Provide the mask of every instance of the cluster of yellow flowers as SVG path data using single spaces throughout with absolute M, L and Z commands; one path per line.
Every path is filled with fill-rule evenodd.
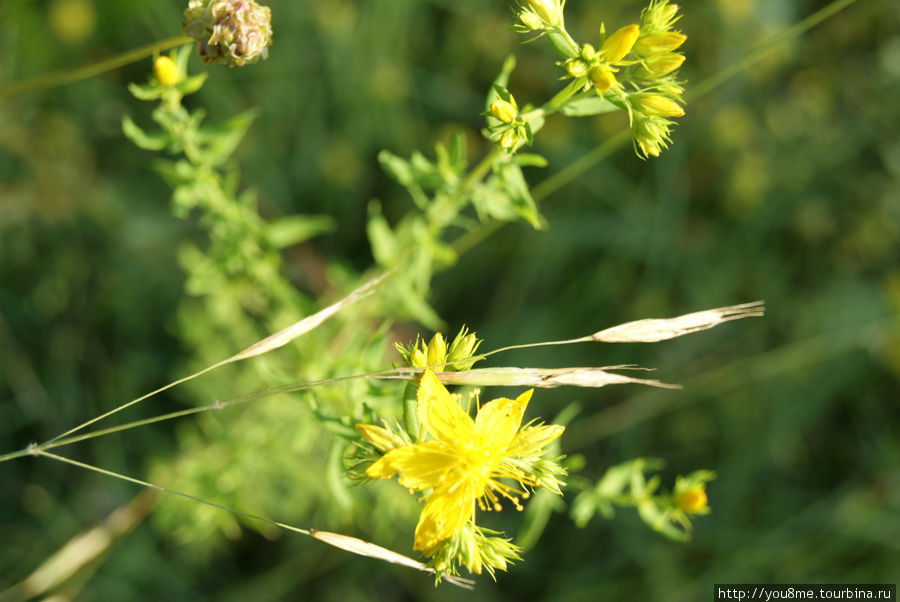
M 457 563 L 476 573 L 506 568 L 508 562 L 518 558 L 518 548 L 497 534 L 476 525 L 476 511 L 500 511 L 504 499 L 520 510 L 533 489 L 541 487 L 559 493 L 563 470 L 555 461 L 543 458 L 548 446 L 562 434 L 564 427 L 533 422 L 522 426 L 522 418 L 533 391 L 528 390 L 515 399 L 501 398 L 480 405 L 474 419 L 463 409 L 460 396 L 451 394 L 431 371 L 425 369 L 417 390 L 417 418 L 429 439 L 413 442 L 406 435 L 381 426 L 361 424 L 356 429 L 382 456 L 364 471 L 370 479 L 386 479 L 397 475 L 399 484 L 413 493 L 425 493 L 423 506 L 414 537 L 414 548 L 431 558 L 434 570 L 455 573 Z
M 678 51 L 687 37 L 673 28 L 679 17 L 678 6 L 665 0 L 652 0 L 641 16 L 640 24 L 628 24 L 607 37 L 601 28 L 602 39 L 599 49 L 588 43 L 579 46 L 565 30 L 563 15 L 564 0 L 519 0 L 518 24 L 514 27 L 520 32 L 538 32 L 541 36 L 546 35 L 564 59 L 560 64 L 572 80 L 570 91 L 586 92 L 592 89 L 611 104 L 628 112 L 635 151 L 642 157 L 658 156 L 670 141 L 671 118 L 683 116 L 683 89 L 675 74 L 686 58 Z M 526 137 L 521 130 L 527 124 L 521 118 L 513 100 L 509 97 L 494 101 L 489 112 L 506 125 L 492 128 L 493 138 L 503 148 L 509 150 Z M 557 98 L 543 108 L 553 111 L 564 105 L 571 95 L 565 95 L 561 102 Z
M 642 13 L 641 23 L 626 25 L 607 37 L 598 50 L 588 43 L 580 48 L 579 55 L 563 62 L 568 75 L 585 89 L 593 88 L 600 96 L 608 95 L 610 101 L 622 103 L 628 112 L 634 144 L 640 156 L 657 156 L 670 140 L 670 126 L 674 123 L 668 118 L 684 116 L 682 97 L 684 90 L 674 75 L 686 58 L 676 50 L 686 41 L 686 36 L 672 29 L 678 18 L 678 6 L 664 0 L 654 1 Z

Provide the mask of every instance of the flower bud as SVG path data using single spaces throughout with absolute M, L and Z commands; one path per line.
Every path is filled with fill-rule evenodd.
M 591 69 L 589 77 L 597 92 L 601 93 L 605 92 L 614 86 L 618 84 L 613 71 L 610 67 L 604 64 L 600 64 Z
M 198 53 L 205 63 L 219 62 L 231 66 L 240 66 L 254 62 L 265 55 L 272 40 L 271 12 L 268 7 L 262 6 L 253 0 L 190 0 L 188 7 L 185 11 L 184 33 L 198 41 Z
M 155 59 L 153 66 L 155 76 L 161 85 L 166 86 L 173 86 L 178 82 L 179 78 L 178 70 L 174 61 L 169 56 L 160 56 Z
M 588 73 L 589 65 L 580 59 L 570 59 L 565 62 L 565 67 L 568 74 L 573 78 L 577 78 L 585 76 Z
M 641 26 L 643 31 L 648 34 L 653 34 L 668 31 L 679 18 L 677 15 L 678 7 L 676 4 L 668 4 L 666 0 L 652 1 L 650 6 L 643 11 Z
M 640 95 L 632 102 L 632 106 L 638 111 L 646 115 L 666 117 L 680 117 L 684 115 L 684 110 L 677 102 L 668 97 L 656 94 Z
M 426 352 L 424 348 L 417 345 L 410 353 L 409 364 L 411 368 L 424 368 L 428 365 Z
M 497 119 L 505 123 L 511 123 L 517 116 L 518 111 L 514 105 L 500 98 L 498 98 L 490 104 L 490 113 Z
M 520 20 L 526 28 L 533 31 L 538 30 L 542 30 L 545 26 L 543 21 L 537 15 L 530 11 L 524 10 L 517 14 Z
M 426 359 L 426 365 L 432 367 L 437 367 L 442 368 L 447 359 L 447 346 L 442 334 L 440 333 L 436 333 L 427 346 Z
M 500 138 L 499 143 L 500 147 L 505 150 L 509 150 L 513 148 L 519 141 L 519 137 L 517 133 L 514 128 L 510 128 L 505 131 Z
M 708 499 L 703 484 L 698 484 L 677 494 L 675 498 L 675 505 L 683 511 L 689 514 L 694 514 L 703 512 L 707 507 Z
M 642 56 L 650 56 L 668 53 L 673 51 L 681 46 L 686 41 L 686 35 L 675 32 L 666 32 L 657 34 L 644 36 L 638 39 L 633 48 L 635 53 Z
M 447 358 L 448 364 L 448 369 L 463 371 L 469 370 L 477 360 L 471 359 L 482 341 L 476 338 L 475 333 L 466 333 L 466 328 L 463 327 L 452 342 L 449 349 Z
M 616 63 L 620 61 L 625 57 L 635 44 L 640 34 L 640 27 L 634 23 L 621 28 L 607 38 L 600 50 L 605 61 L 612 63 Z
M 556 27 L 561 23 L 562 19 L 561 11 L 558 0 L 526 0 L 527 4 L 533 13 L 538 16 L 545 26 L 550 27 Z
M 635 71 L 635 76 L 642 79 L 654 79 L 665 75 L 679 68 L 683 63 L 685 59 L 684 55 L 680 54 L 669 54 L 656 57 L 652 57 L 644 60 L 642 64 Z
M 639 155 L 645 158 L 650 156 L 658 157 L 662 149 L 667 147 L 667 143 L 670 139 L 669 132 L 671 122 L 662 117 L 635 114 L 632 124 L 632 137 Z
M 402 438 L 388 429 L 374 425 L 364 424 L 357 424 L 356 429 L 364 439 L 378 451 L 382 453 L 386 453 L 395 448 L 404 446 L 406 443 Z

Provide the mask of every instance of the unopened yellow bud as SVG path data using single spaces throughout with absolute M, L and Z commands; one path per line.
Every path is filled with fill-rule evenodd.
M 650 56 L 668 53 L 673 51 L 678 48 L 685 42 L 686 38 L 684 34 L 673 32 L 666 32 L 642 37 L 635 43 L 633 49 L 636 54 L 643 56 Z
M 645 60 L 640 68 L 636 70 L 635 74 L 639 77 L 645 79 L 650 79 L 660 77 L 669 73 L 679 68 L 683 63 L 685 59 L 684 55 L 680 54 L 669 54 L 656 57 L 652 57 Z
M 695 514 L 704 511 L 707 507 L 708 499 L 703 485 L 697 485 L 680 493 L 676 496 L 675 503 L 678 508 L 689 514 Z
M 521 22 L 530 30 L 539 30 L 544 29 L 545 26 L 543 21 L 535 13 L 523 9 L 518 16 Z
M 528 6 L 540 19 L 547 27 L 555 27 L 559 25 L 561 21 L 561 11 L 557 0 L 527 0 Z
M 171 58 L 167 56 L 160 56 L 155 59 L 153 67 L 155 76 L 161 85 L 168 86 L 173 86 L 178 82 L 179 76 L 177 66 Z
M 504 150 L 508 150 L 512 148 L 516 145 L 519 140 L 519 136 L 514 129 L 507 129 L 503 134 L 500 139 L 499 144 Z
M 441 333 L 436 333 L 428 345 L 426 358 L 427 366 L 434 367 L 441 367 L 446 363 L 447 353 L 447 345 Z
M 609 66 L 601 64 L 594 67 L 589 74 L 589 78 L 597 91 L 601 93 L 605 92 L 614 86 L 618 84 L 613 71 Z
M 499 98 L 490 103 L 490 113 L 499 120 L 505 123 L 510 123 L 516 118 L 518 111 L 514 105 L 500 98 Z
M 680 98 L 685 92 L 684 88 L 676 83 L 672 82 L 669 82 L 664 84 L 655 86 L 656 90 L 663 94 L 673 98 Z
M 377 450 L 382 453 L 386 453 L 391 450 L 398 447 L 402 447 L 405 443 L 403 439 L 393 433 L 389 430 L 378 426 L 366 424 L 357 424 L 356 429 L 363 437 L 370 444 Z
M 588 64 L 580 59 L 570 59 L 566 61 L 565 65 L 567 73 L 573 78 L 577 78 L 585 76 L 588 72 Z
M 409 363 L 411 367 L 416 368 L 424 368 L 428 365 L 426 352 L 423 348 L 416 346 L 410 354 L 410 358 Z
M 684 115 L 684 110 L 677 102 L 670 98 L 665 96 L 654 94 L 641 96 L 635 100 L 633 104 L 634 108 L 646 115 L 665 117 L 680 117 Z
M 601 48 L 601 52 L 605 61 L 612 63 L 616 63 L 620 61 L 625 57 L 635 44 L 640 34 L 640 27 L 636 24 L 632 24 L 621 28 L 607 38 Z

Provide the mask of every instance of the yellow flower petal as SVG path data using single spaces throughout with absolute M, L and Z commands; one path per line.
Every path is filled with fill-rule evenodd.
M 429 556 L 440 543 L 451 536 L 471 519 L 474 509 L 474 504 L 478 494 L 473 483 L 465 482 L 457 482 L 435 490 L 429 497 L 422 511 L 416 528 L 414 540 L 414 548 Z
M 505 452 L 520 426 L 525 409 L 534 390 L 528 390 L 513 400 L 505 398 L 500 398 L 484 404 L 479 410 L 475 420 L 475 430 L 485 441 L 489 441 L 491 450 L 501 453 Z
M 446 475 L 458 462 L 458 457 L 446 449 L 446 445 L 439 441 L 428 441 L 418 444 L 405 446 L 394 449 L 383 456 L 364 471 L 369 478 L 381 479 L 390 478 L 395 474 L 399 474 L 398 482 L 404 487 L 418 491 L 438 487 L 444 479 Z
M 430 370 L 424 370 L 417 392 L 417 409 L 419 421 L 434 438 L 452 444 L 470 438 L 474 435 L 474 424 L 472 420 L 462 409 L 454 396 L 450 394 L 444 386 Z

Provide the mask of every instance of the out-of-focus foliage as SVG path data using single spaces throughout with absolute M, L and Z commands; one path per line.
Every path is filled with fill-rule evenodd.
M 661 540 L 630 513 L 576 528 L 561 505 L 532 499 L 523 519 L 546 524 L 539 541 L 495 584 L 482 578 L 473 594 L 438 588 L 421 574 L 333 550 L 306 538 L 237 528 L 230 515 L 180 501 L 162 506 L 71 587 L 88 599 L 372 599 L 626 599 L 693 600 L 708 597 L 715 582 L 887 582 L 895 578 L 900 550 L 900 427 L 893 418 L 900 395 L 900 113 L 900 7 L 882 0 L 856 3 L 700 99 L 689 101 L 668 153 L 644 163 L 626 148 L 543 201 L 548 231 L 508 225 L 436 277 L 429 301 L 447 324 L 467 324 L 493 346 L 575 336 L 627 320 L 670 315 L 758 298 L 767 300 L 767 317 L 657 345 L 591 346 L 510 352 L 503 362 L 553 366 L 634 363 L 659 367 L 658 377 L 686 385 L 682 392 L 631 389 L 557 390 L 534 397 L 534 412 L 549 419 L 575 399 L 582 409 L 561 440 L 562 452 L 586 459 L 586 477 L 596 482 L 608 468 L 637 456 L 666 457 L 663 483 L 700 465 L 717 471 L 707 490 L 712 514 L 695 521 L 692 544 Z M 150 108 L 130 97 L 126 83 L 146 80 L 150 60 L 89 80 L 0 103 L 0 437 L 10 451 L 53 435 L 170 380 L 229 355 L 290 316 L 261 314 L 260 321 L 227 329 L 229 306 L 185 293 L 184 245 L 205 246 L 201 224 L 171 217 L 170 191 L 151 166 L 151 154 L 130 144 L 120 133 L 123 114 L 148 124 Z M 284 250 L 284 274 L 306 300 L 326 296 L 372 262 L 365 229 L 369 200 L 377 197 L 391 222 L 406 214 L 412 201 L 377 165 L 381 148 L 405 158 L 463 127 L 471 154 L 488 151 L 478 133 L 485 90 L 519 37 L 508 28 L 509 5 L 476 1 L 333 0 L 273 4 L 274 43 L 266 61 L 236 71 L 214 66 L 196 101 L 216 124 L 255 105 L 259 115 L 235 153 L 244 184 L 258 191 L 258 210 L 269 221 L 297 213 L 331 215 L 337 230 Z M 358 387 L 346 386 L 266 400 L 234 413 L 145 427 L 67 448 L 65 454 L 129 474 L 168 474 L 172 486 L 302 526 L 340 529 L 401 551 L 409 544 L 416 505 L 401 489 L 383 482 L 367 493 L 330 478 L 341 458 L 308 418 L 354 401 Z M 75 66 L 179 33 L 184 5 L 171 1 L 51 0 L 41 3 L 7 0 L 0 6 L 0 83 Z M 2 463 L 0 588 L 20 580 L 72 537 L 133 498 L 138 488 L 39 459 Z M 328 357 L 329 369 L 346 373 L 391 362 L 376 342 L 389 337 L 364 320 L 326 330 L 293 352 L 215 375 L 134 408 L 128 418 L 144 417 L 290 380 L 290 366 Z M 685 7 L 687 97 L 693 86 L 824 3 L 703 0 Z M 621 113 L 576 120 L 549 118 L 532 150 L 550 159 L 548 169 L 525 169 L 531 183 L 554 173 L 624 127 Z M 588 39 L 605 20 L 610 31 L 633 20 L 639 4 L 568 2 L 566 24 Z M 545 47 L 525 45 L 511 83 L 520 97 L 545 98 L 557 82 Z M 362 338 L 379 356 L 330 358 L 334 339 Z M 413 325 L 398 325 L 390 335 L 404 342 L 416 337 Z

